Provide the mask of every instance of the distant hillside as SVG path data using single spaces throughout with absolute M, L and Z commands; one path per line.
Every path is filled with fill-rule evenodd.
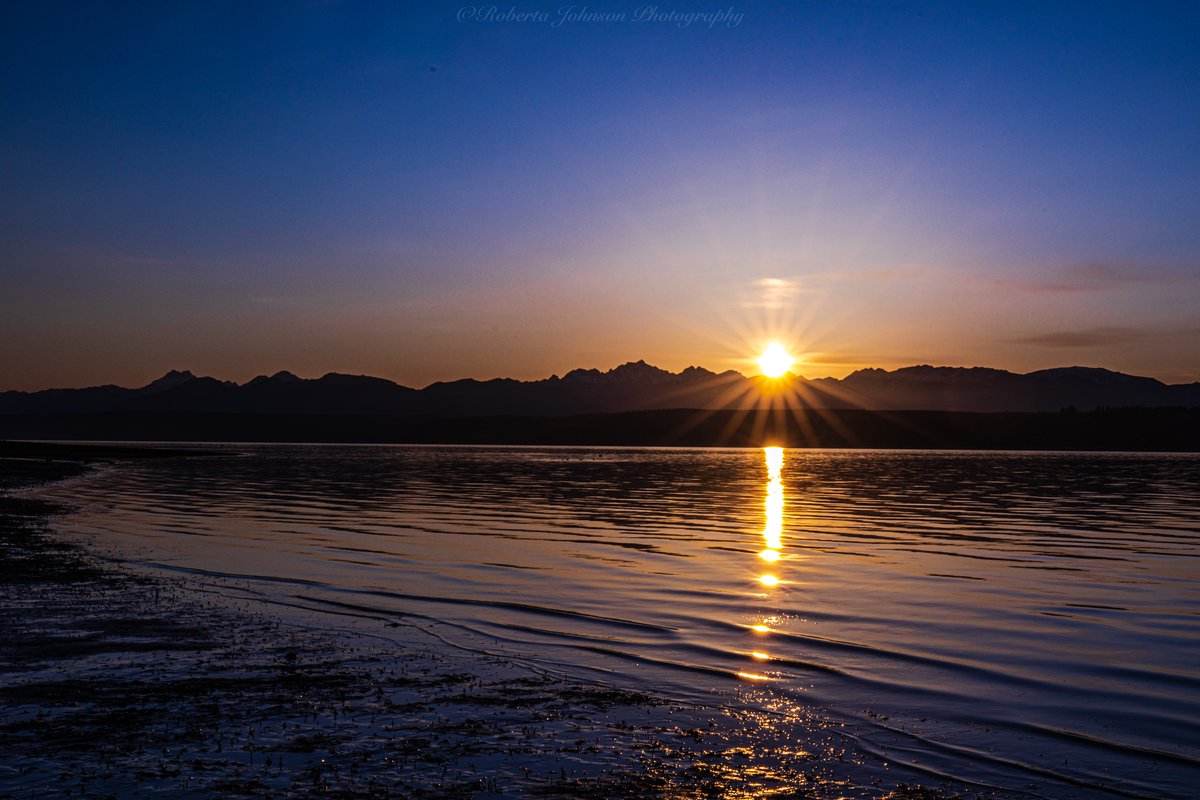
M 0 415 L 66 415 L 116 413 L 191 413 L 461 417 L 558 416 L 666 409 L 746 410 L 775 408 L 951 411 L 962 412 L 1034 412 L 1136 407 L 1200 407 L 1200 383 L 1176 385 L 1096 368 L 1072 367 L 1019 374 L 996 369 L 916 366 L 894 370 L 864 369 L 841 379 L 806 379 L 790 375 L 775 381 L 729 371 L 717 373 L 695 366 L 674 374 L 638 360 L 607 371 L 576 369 L 563 376 L 534 381 L 465 379 L 414 389 L 380 378 L 332 373 L 316 379 L 302 379 L 288 372 L 258 377 L 242 385 L 174 370 L 144 387 L 130 389 L 109 385 L 92 388 L 0 393 Z

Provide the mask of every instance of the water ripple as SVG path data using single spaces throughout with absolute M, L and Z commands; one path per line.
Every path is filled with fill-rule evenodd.
M 935 774 L 1044 797 L 1188 797 L 1200 776 L 1200 457 L 1181 455 L 914 453 L 900 452 L 516 448 L 298 447 L 246 447 L 247 457 L 134 463 L 62 489 L 85 508 L 64 523 L 82 535 L 101 536 L 135 561 L 222 580 L 236 580 L 280 601 L 390 619 L 408 617 L 443 626 L 445 638 L 490 642 L 515 657 L 615 675 L 633 685 L 709 702 L 723 698 L 796 711 L 772 716 L 804 725 L 808 708 L 831 714 L 859 750 Z

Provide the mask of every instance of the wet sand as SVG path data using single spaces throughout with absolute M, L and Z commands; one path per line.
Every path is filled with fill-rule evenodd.
M 52 517 L 65 511 L 25 494 L 38 483 L 80 475 L 99 462 L 149 456 L 146 452 L 0 445 L 0 753 L 0 797 L 133 797 L 155 794 L 176 796 L 485 798 L 492 797 L 815 797 L 940 798 L 977 796 L 931 790 L 888 779 L 886 767 L 826 749 L 828 738 L 764 745 L 761 715 L 729 709 L 698 708 L 608 686 L 566 680 L 532 668 L 442 646 L 419 628 L 406 629 L 400 621 L 350 617 L 335 633 L 317 619 L 256 603 L 236 588 L 157 578 L 129 570 L 55 534 Z

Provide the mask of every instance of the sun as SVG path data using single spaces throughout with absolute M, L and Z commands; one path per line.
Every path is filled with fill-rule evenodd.
M 758 365 L 763 375 L 769 378 L 779 378 L 788 372 L 796 360 L 777 342 L 771 342 L 757 360 Z

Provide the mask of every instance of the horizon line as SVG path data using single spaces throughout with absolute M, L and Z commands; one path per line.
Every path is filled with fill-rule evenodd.
M 760 373 L 748 375 L 732 368 L 719 372 L 694 364 L 675 372 L 639 359 L 622 362 L 606 370 L 595 367 L 577 367 L 560 374 L 556 372 L 544 377 L 523 379 L 506 376 L 483 378 L 473 376 L 436 380 L 422 386 L 413 386 L 388 377 L 363 373 L 327 371 L 318 376 L 306 377 L 287 369 L 259 373 L 242 381 L 218 378 L 212 375 L 198 374 L 189 369 L 170 368 L 147 382 L 131 386 L 108 383 L 79 386 L 51 386 L 39 389 L 0 389 L 0 393 L 34 394 L 50 391 L 77 391 L 110 387 L 133 390 L 145 388 L 174 375 L 190 375 L 192 379 L 209 379 L 241 387 L 260 379 L 271 379 L 285 374 L 301 381 L 316 381 L 332 376 L 359 377 L 386 381 L 401 387 L 419 391 L 438 385 L 472 381 L 482 383 L 497 381 L 512 381 L 520 383 L 537 383 L 554 380 L 562 380 L 575 372 L 591 372 L 609 374 L 622 368 L 641 365 L 678 377 L 691 370 L 703 371 L 716 376 L 733 374 L 748 380 L 758 379 L 780 381 L 788 377 L 808 382 L 823 381 L 842 381 L 860 372 L 875 371 L 891 374 L 905 370 L 923 368 L 961 370 L 981 370 L 1001 372 L 1017 376 L 1064 370 L 1095 370 L 1137 378 L 1155 380 L 1166 386 L 1200 384 L 1200 380 L 1172 384 L 1155 377 L 1097 366 L 1073 365 L 1039 369 L 1028 372 L 1017 372 L 1003 368 L 978 365 L 971 366 L 924 363 L 913 364 L 889 369 L 881 367 L 859 367 L 840 379 L 830 376 L 810 377 L 790 370 L 777 378 L 770 378 Z

